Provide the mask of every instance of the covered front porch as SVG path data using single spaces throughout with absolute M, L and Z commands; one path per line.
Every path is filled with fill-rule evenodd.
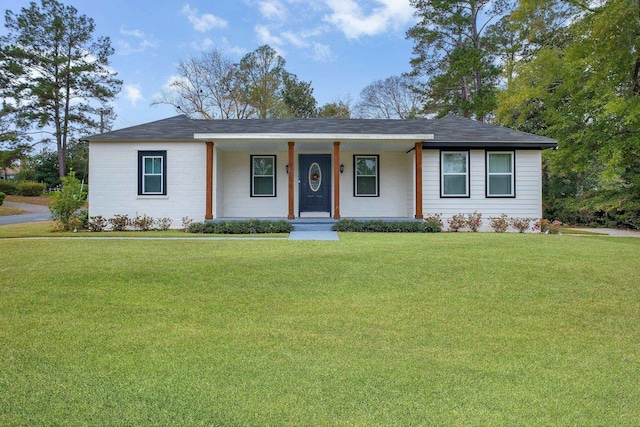
M 206 139 L 206 205 L 205 220 L 225 220 L 255 218 L 272 218 L 294 220 L 301 224 L 323 224 L 322 219 L 335 221 L 345 217 L 349 218 L 403 220 L 423 218 L 422 187 L 422 145 L 425 135 L 385 135 L 385 140 L 369 135 L 340 135 L 343 140 L 324 135 L 294 135 L 296 140 L 286 140 L 273 135 L 262 136 L 250 135 L 230 139 L 228 135 L 196 135 L 196 139 Z

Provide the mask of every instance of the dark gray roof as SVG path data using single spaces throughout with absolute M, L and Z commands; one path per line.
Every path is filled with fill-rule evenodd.
M 434 139 L 425 143 L 423 147 L 440 148 L 498 148 L 507 146 L 511 148 L 552 148 L 557 146 L 557 140 L 533 134 L 523 132 L 504 127 L 476 121 L 456 116 L 447 116 L 443 118 L 435 120 Z
M 85 139 L 92 141 L 178 141 L 193 140 L 195 133 L 222 134 L 363 134 L 391 135 L 396 134 L 433 134 L 435 139 L 425 141 L 424 148 L 483 147 L 544 148 L 557 146 L 556 141 L 552 139 L 459 117 L 449 116 L 442 119 L 392 120 L 368 119 L 257 119 L 235 120 L 193 120 L 182 115 L 162 120 L 91 136 Z

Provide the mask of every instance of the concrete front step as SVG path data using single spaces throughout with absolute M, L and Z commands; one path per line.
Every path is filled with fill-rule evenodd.
M 299 224 L 294 223 L 293 226 L 293 231 L 332 231 L 332 228 L 333 224 L 319 224 L 315 223 L 311 224 L 307 223 Z
M 293 231 L 332 231 L 333 225 L 337 223 L 337 220 L 330 218 L 297 218 L 290 221 L 293 226 Z

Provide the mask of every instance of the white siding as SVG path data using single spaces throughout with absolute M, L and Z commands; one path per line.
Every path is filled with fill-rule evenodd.
M 442 214 L 444 224 L 452 216 L 459 213 L 466 214 L 476 211 L 483 215 L 483 230 L 490 230 L 489 217 L 498 217 L 503 213 L 511 217 L 538 218 L 542 216 L 541 172 L 541 150 L 515 150 L 515 180 L 516 198 L 486 198 L 485 193 L 486 178 L 485 173 L 485 150 L 470 150 L 470 198 L 440 198 L 440 150 L 423 150 L 423 197 L 424 215 L 437 214 Z
M 340 152 L 341 163 L 346 167 L 341 176 L 341 217 L 345 218 L 362 217 L 408 217 L 412 215 L 412 210 L 408 208 L 407 199 L 411 197 L 411 186 L 407 185 L 412 176 L 411 160 L 413 155 L 402 152 L 385 152 L 379 153 L 379 173 L 380 185 L 379 197 L 354 197 L 354 183 L 353 154 L 378 154 L 378 153 L 360 153 Z
M 218 152 L 219 159 L 218 164 L 218 190 L 221 190 L 222 206 L 216 211 L 221 212 L 221 217 L 232 218 L 286 218 L 288 213 L 288 182 L 286 168 L 288 153 L 268 153 L 258 152 L 254 153 L 244 152 Z M 276 197 L 251 197 L 251 154 L 262 155 L 276 155 Z
M 90 146 L 89 167 L 89 215 L 110 218 L 117 214 L 125 214 L 132 218 L 138 215 L 146 215 L 155 218 L 169 218 L 173 219 L 172 228 L 181 228 L 182 218 L 187 216 L 197 221 L 204 221 L 205 207 L 206 145 L 201 142 L 172 144 L 168 143 L 107 143 L 91 142 Z M 138 151 L 167 150 L 167 196 L 138 196 Z
M 213 178 L 213 185 L 214 197 L 213 202 L 214 204 L 213 211 L 214 218 L 218 218 L 223 216 L 224 208 L 224 204 L 223 189 L 224 185 L 223 174 L 224 166 L 221 160 L 223 153 L 218 150 L 214 144 L 214 156 L 213 165 L 214 169 Z

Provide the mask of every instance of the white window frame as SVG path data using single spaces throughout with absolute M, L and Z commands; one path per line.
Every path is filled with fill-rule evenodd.
M 440 189 L 441 187 L 440 196 L 443 198 L 466 198 L 470 197 L 470 151 L 466 150 L 457 150 L 453 151 L 440 151 Z M 444 159 L 446 154 L 464 154 L 466 158 L 466 173 L 444 173 Z M 445 194 L 445 176 L 465 176 L 465 193 L 459 194 Z
M 380 189 L 380 182 L 379 178 L 380 170 L 380 164 L 379 155 L 354 155 L 354 197 L 379 197 Z M 359 158 L 374 159 L 376 163 L 375 170 L 375 175 L 362 175 L 358 174 L 358 170 L 357 166 Z M 375 194 L 368 193 L 364 194 L 359 193 L 358 178 L 368 178 L 375 177 Z
M 251 197 L 276 197 L 276 173 L 277 171 L 276 166 L 277 164 L 275 155 L 250 155 L 251 161 Z M 272 174 L 268 175 L 255 175 L 255 168 L 254 163 L 255 159 L 265 159 L 263 158 L 273 159 L 273 165 Z M 272 190 L 270 194 L 255 194 L 255 177 L 268 177 L 272 178 Z
M 499 198 L 501 197 L 506 198 L 515 197 L 515 151 L 486 151 L 486 197 L 491 198 Z M 491 172 L 491 154 L 510 155 L 510 166 L 511 172 Z M 491 188 L 491 176 L 510 176 L 511 192 L 507 194 L 503 193 L 493 194 Z

